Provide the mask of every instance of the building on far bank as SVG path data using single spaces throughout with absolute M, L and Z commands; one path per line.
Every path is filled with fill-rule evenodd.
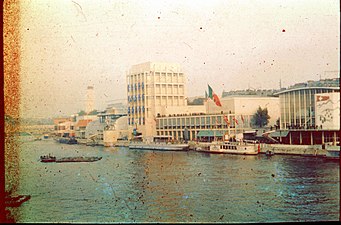
M 268 108 L 270 116 L 270 124 L 274 125 L 279 116 L 279 98 L 267 95 L 258 95 L 233 96 L 229 95 L 225 98 L 221 98 L 222 106 L 218 106 L 210 99 L 200 100 L 204 102 L 203 105 L 187 104 L 186 77 L 180 65 L 173 63 L 166 63 L 148 62 L 132 66 L 127 75 L 128 121 L 129 129 L 136 129 L 141 132 L 144 139 L 151 140 L 154 135 L 171 135 L 174 140 L 182 140 L 184 137 L 184 129 L 188 130 L 190 140 L 195 140 L 209 133 L 211 134 L 213 129 L 218 129 L 212 135 L 227 132 L 232 135 L 235 135 L 246 130 L 251 129 L 251 118 L 259 107 Z
M 87 87 L 86 98 L 86 103 L 85 112 L 88 113 L 89 113 L 94 110 L 95 99 L 94 98 L 94 88 L 93 86 L 89 86 Z
M 275 138 L 278 138 L 282 143 L 293 144 L 305 144 L 309 145 L 318 144 L 323 144 L 327 142 L 336 142 L 340 140 L 340 81 L 338 77 L 333 79 L 327 79 L 316 81 L 309 81 L 305 83 L 296 84 L 275 94 L 280 98 L 280 110 L 281 114 L 280 119 L 280 131 L 271 135 Z
M 54 134 L 59 137 L 74 137 L 75 135 L 75 123 L 72 117 L 64 117 L 62 118 L 57 118 L 53 119 L 54 123 Z
M 157 124 L 156 129 L 157 135 L 170 135 L 175 140 L 184 140 L 184 129 L 189 130 L 189 140 L 201 140 L 205 137 L 210 140 L 216 139 L 222 139 L 223 135 L 236 136 L 246 131 L 253 130 L 253 124 L 251 123 L 251 119 L 259 107 L 263 108 L 267 108 L 270 116 L 269 126 L 274 126 L 276 121 L 280 117 L 279 108 L 279 101 L 278 97 L 248 96 L 245 95 L 241 96 L 231 96 L 220 99 L 222 106 L 218 106 L 210 99 L 204 100 L 204 105 L 196 107 L 192 106 L 191 108 L 187 107 L 188 110 L 171 114 L 163 115 L 156 115 Z
M 87 130 L 88 131 L 87 136 L 89 140 L 105 146 L 113 146 L 120 140 L 128 140 L 129 135 L 133 131 L 129 131 L 128 128 L 127 113 L 122 110 L 127 108 L 121 105 L 123 104 L 110 104 L 107 109 L 101 112 L 97 115 L 99 119 L 95 123 L 95 121 L 91 123 Z
M 159 114 L 165 114 L 171 112 L 184 111 L 180 109 L 187 105 L 186 94 L 186 88 L 185 84 L 186 78 L 181 66 L 176 63 L 150 62 L 144 63 L 132 66 L 126 76 L 127 83 L 128 113 L 128 124 L 131 129 L 136 128 L 141 132 L 142 132 L 145 138 L 150 139 L 156 134 L 156 122 L 155 117 Z

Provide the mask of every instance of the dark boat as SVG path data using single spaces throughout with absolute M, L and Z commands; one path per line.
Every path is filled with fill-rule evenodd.
M 102 159 L 102 157 L 86 157 L 80 156 L 82 157 L 67 157 L 61 158 L 56 160 L 55 162 L 59 163 L 64 162 L 92 162 L 97 161 Z
M 60 138 L 57 140 L 59 143 L 70 144 L 78 144 L 78 142 L 74 137 L 66 138 L 68 137 L 64 137 Z
M 40 156 L 41 163 L 42 162 L 46 162 L 44 163 L 51 162 L 56 162 L 56 157 L 55 156 L 51 156 L 50 154 L 48 155 Z
M 86 157 L 82 156 L 78 157 L 65 157 L 58 159 L 54 156 L 49 155 L 45 156 L 41 156 L 40 158 L 41 162 L 47 163 L 52 162 L 60 163 L 65 162 L 92 162 L 97 161 L 102 159 L 102 157 Z

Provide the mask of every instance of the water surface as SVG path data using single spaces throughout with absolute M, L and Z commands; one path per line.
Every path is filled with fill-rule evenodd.
M 130 150 L 124 147 L 109 147 L 60 144 L 50 140 L 23 143 L 20 152 L 20 177 L 19 194 L 29 194 L 32 198 L 14 211 L 17 222 L 168 222 L 273 222 L 322 221 L 339 220 L 339 162 L 322 158 L 295 156 L 276 155 L 269 158 L 264 155 L 248 156 L 200 153 L 196 152 L 182 152 L 138 150 Z M 40 163 L 39 156 L 50 153 L 58 157 L 75 156 L 102 156 L 101 161 L 76 163 Z

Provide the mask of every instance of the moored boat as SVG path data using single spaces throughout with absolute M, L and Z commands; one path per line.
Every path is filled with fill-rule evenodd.
M 69 144 L 78 144 L 78 141 L 73 137 L 62 137 L 56 140 L 60 143 Z
M 260 151 L 260 145 L 255 142 L 247 141 L 232 142 L 228 141 L 223 141 L 225 142 L 213 142 L 210 144 L 208 149 L 202 149 L 201 151 L 205 152 L 214 153 L 234 154 L 245 155 L 257 155 Z
M 165 136 L 156 136 L 153 138 L 153 142 L 144 142 L 141 140 L 135 141 L 131 141 L 129 144 L 129 149 L 152 150 L 169 151 L 188 151 L 189 149 L 189 144 L 185 143 L 175 143 L 171 142 L 171 137 Z

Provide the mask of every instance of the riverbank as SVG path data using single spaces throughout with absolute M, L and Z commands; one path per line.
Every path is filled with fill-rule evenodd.
M 327 149 L 322 149 L 322 145 L 298 145 L 276 144 L 270 144 L 260 143 L 260 154 L 264 154 L 268 151 L 272 151 L 274 154 L 289 155 L 315 156 L 321 156 L 325 157 L 327 153 Z M 208 149 L 211 143 L 205 142 L 196 142 L 190 141 L 189 144 L 189 150 L 192 151 L 196 151 L 200 152 L 200 149 Z M 129 145 L 129 141 L 125 140 L 119 140 L 121 141 L 117 141 L 115 144 L 108 146 L 103 146 L 106 147 L 128 147 Z M 78 141 L 78 144 L 82 144 L 86 145 L 87 143 L 86 142 L 82 143 L 83 142 Z M 96 144 L 102 146 L 104 145 L 102 144 Z

